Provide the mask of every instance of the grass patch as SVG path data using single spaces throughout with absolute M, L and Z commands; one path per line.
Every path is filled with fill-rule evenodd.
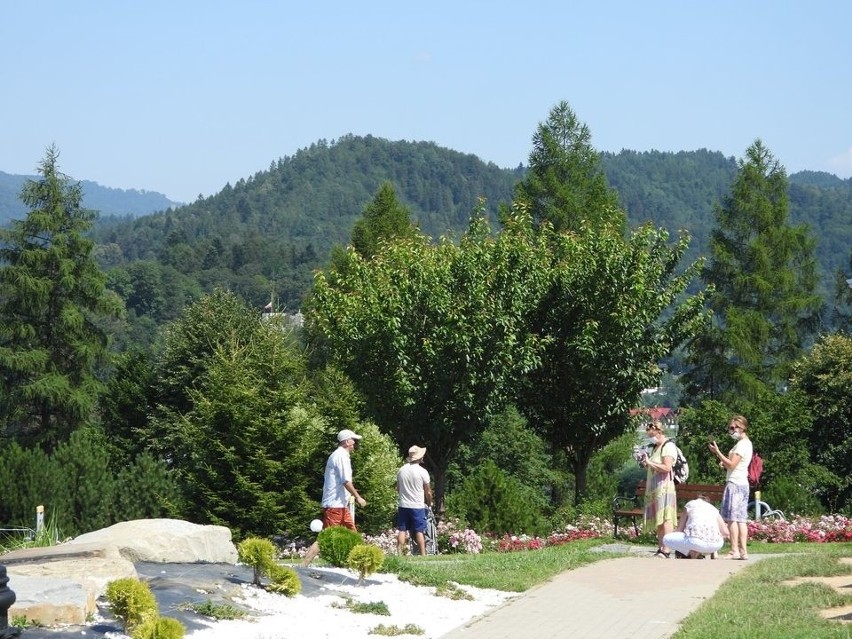
M 333 603 L 332 607 L 345 609 L 354 613 L 367 614 L 372 614 L 390 616 L 390 612 L 387 605 L 383 601 L 371 602 L 358 602 L 350 599 L 346 599 L 345 603 Z
M 240 619 L 246 616 L 245 612 L 229 604 L 217 604 L 209 599 L 203 602 L 187 602 L 177 606 L 178 609 L 184 611 L 189 610 L 197 614 L 219 620 L 229 620 Z
M 462 589 L 457 584 L 450 582 L 436 587 L 436 596 L 444 597 L 453 600 L 473 600 L 474 597 Z
M 768 639 L 848 639 L 850 632 L 849 626 L 822 618 L 818 611 L 837 606 L 852 604 L 852 594 L 841 595 L 827 585 L 809 582 L 794 586 L 784 585 L 785 581 L 801 577 L 823 577 L 852 574 L 852 567 L 840 563 L 839 558 L 852 556 L 852 544 L 843 543 L 821 544 L 767 544 L 749 543 L 749 551 L 780 552 L 787 556 L 765 558 L 727 580 L 712 598 L 686 619 L 673 639 L 725 639 L 729 638 Z
M 387 626 L 383 624 L 379 624 L 378 626 L 370 630 L 368 634 L 375 635 L 390 636 L 409 635 L 421 635 L 425 634 L 425 630 L 414 624 L 408 624 L 403 627 L 401 627 L 394 625 Z
M 444 587 L 451 582 L 482 588 L 495 589 L 510 592 L 522 592 L 561 572 L 604 559 L 613 558 L 613 553 L 594 552 L 590 549 L 610 540 L 589 539 L 537 550 L 505 553 L 459 554 L 421 557 L 405 557 L 387 556 L 383 571 L 397 574 L 400 579 L 416 585 Z

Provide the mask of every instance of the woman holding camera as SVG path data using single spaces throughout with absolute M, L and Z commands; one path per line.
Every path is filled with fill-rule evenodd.
M 674 442 L 667 440 L 663 432 L 661 422 L 657 421 L 647 424 L 646 433 L 654 447 L 640 463 L 647 470 L 645 500 L 645 528 L 654 528 L 658 541 L 658 548 L 654 556 L 661 558 L 669 558 L 670 551 L 663 541 L 664 536 L 675 529 L 677 518 L 677 501 L 672 469 L 677 453 Z

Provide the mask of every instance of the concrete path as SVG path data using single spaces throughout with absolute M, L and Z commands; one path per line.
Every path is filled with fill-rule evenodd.
M 752 555 L 746 562 L 722 558 L 715 560 L 682 560 L 654 558 L 649 551 L 641 555 L 603 560 L 583 567 L 565 572 L 511 600 L 500 607 L 446 634 L 442 639 L 519 639 L 527 637 L 544 637 L 580 639 L 667 639 L 677 631 L 680 623 L 704 601 L 710 598 L 724 581 L 760 558 Z

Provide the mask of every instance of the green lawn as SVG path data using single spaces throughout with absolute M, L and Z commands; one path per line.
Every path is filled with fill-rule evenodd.
M 852 543 L 811 544 L 807 543 L 775 544 L 754 542 L 748 545 L 750 554 L 772 553 L 783 556 L 765 558 L 752 564 L 729 579 L 714 596 L 688 617 L 675 639 L 725 639 L 729 638 L 756 639 L 849 639 L 852 635 L 852 626 L 826 620 L 819 616 L 819 609 L 852 604 L 852 588 L 843 596 L 825 585 L 808 583 L 791 587 L 781 582 L 800 577 L 814 577 L 852 574 L 852 565 L 839 563 L 841 557 L 852 557 Z M 514 592 L 522 592 L 560 572 L 614 556 L 608 552 L 591 552 L 592 548 L 610 540 L 583 540 L 562 546 L 515 553 L 485 553 L 478 555 L 457 554 L 432 557 L 388 557 L 384 571 L 398 573 L 401 579 L 420 585 L 438 586 L 450 582 Z

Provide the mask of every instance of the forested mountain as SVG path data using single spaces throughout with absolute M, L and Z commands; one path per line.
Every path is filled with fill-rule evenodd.
M 261 308 L 273 295 L 278 306 L 295 311 L 312 282 L 312 271 L 325 265 L 332 245 L 347 243 L 352 226 L 384 181 L 389 181 L 421 230 L 433 237 L 462 231 L 480 196 L 486 199 L 489 213 L 511 200 L 515 183 L 523 176 L 524 169 L 505 170 L 475 157 L 425 142 L 394 141 L 349 135 L 332 142 L 321 141 L 271 164 L 269 169 L 225 187 L 219 193 L 185 206 L 130 220 L 100 220 L 95 231 L 100 262 L 110 270 L 111 285 L 125 297 L 132 315 L 144 316 L 156 323 L 175 317 L 187 300 L 218 285 L 229 289 Z M 603 154 L 604 169 L 611 185 L 618 191 L 632 226 L 648 222 L 674 232 L 687 228 L 694 238 L 688 259 L 704 254 L 714 219 L 714 206 L 729 190 L 737 170 L 736 159 L 708 150 L 675 153 L 626 151 Z M 827 291 L 834 271 L 848 265 L 852 234 L 852 182 L 825 173 L 805 172 L 790 176 L 791 217 L 794 222 L 810 224 L 818 241 L 817 254 Z
M 181 205 L 180 203 L 169 200 L 165 195 L 155 192 L 132 189 L 128 190 L 106 187 L 91 181 L 81 180 L 84 208 L 100 211 L 101 217 L 116 216 L 128 216 L 135 217 L 152 213 Z M 6 224 L 10 219 L 21 219 L 26 216 L 27 211 L 19 196 L 25 180 L 34 178 L 34 176 L 8 174 L 0 171 L 0 225 Z
M 477 158 L 423 142 L 391 142 L 379 138 L 347 136 L 335 142 L 322 141 L 271 164 L 268 170 L 225 187 L 220 193 L 187 206 L 130 221 L 108 221 L 99 223 L 95 232 L 103 265 L 119 267 L 111 273 L 115 288 L 127 298 L 130 309 L 137 314 L 152 316 L 157 322 L 174 317 L 187 298 L 218 285 L 237 292 L 249 302 L 263 307 L 273 294 L 278 305 L 296 311 L 306 290 L 312 285 L 313 270 L 325 265 L 333 244 L 347 244 L 353 224 L 386 180 L 392 184 L 400 202 L 410 210 L 412 218 L 430 237 L 458 233 L 466 224 L 480 197 L 485 197 L 489 211 L 495 213 L 500 202 L 510 202 L 517 175 Z

